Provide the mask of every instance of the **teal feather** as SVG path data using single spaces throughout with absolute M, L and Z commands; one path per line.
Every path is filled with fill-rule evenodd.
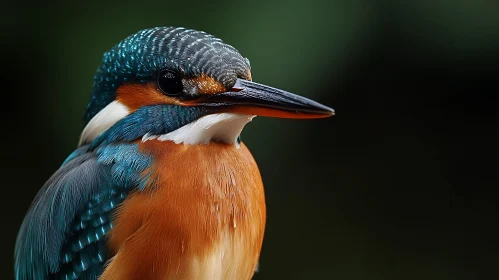
M 127 194 L 136 187 L 145 185 L 144 178 L 141 174 L 145 174 L 151 163 L 151 157 L 140 153 L 136 144 L 108 144 L 93 151 L 88 151 L 88 146 L 82 147 L 69 156 L 65 163 L 47 182 L 39 192 L 25 218 L 17 238 L 15 253 L 15 275 L 17 280 L 40 279 L 95 279 L 101 273 L 105 261 L 111 257 L 105 246 L 105 235 L 114 226 L 110 217 L 114 209 L 125 199 Z M 112 170 L 123 170 L 118 172 Z

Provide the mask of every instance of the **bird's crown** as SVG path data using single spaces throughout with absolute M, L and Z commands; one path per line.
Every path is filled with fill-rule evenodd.
M 173 79 L 172 75 L 179 75 L 183 80 L 183 90 L 186 95 L 195 96 L 202 93 L 226 90 L 233 86 L 237 78 L 250 79 L 250 67 L 249 60 L 245 58 L 233 47 L 225 43 L 220 39 L 204 32 L 178 27 L 158 27 L 143 30 L 126 38 L 105 53 L 101 64 L 94 77 L 92 99 L 88 105 L 85 120 L 90 121 L 98 112 L 115 99 L 116 91 L 119 86 L 125 83 L 145 83 L 156 80 L 162 73 Z

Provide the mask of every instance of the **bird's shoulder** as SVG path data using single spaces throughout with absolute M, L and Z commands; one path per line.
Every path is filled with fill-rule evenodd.
M 140 152 L 137 144 L 112 143 L 90 150 L 87 145 L 74 151 L 44 185 L 39 191 L 24 220 L 17 238 L 15 252 L 15 267 L 16 279 L 47 279 L 69 277 L 66 279 L 94 279 L 101 272 L 104 262 L 110 257 L 105 248 L 105 234 L 114 226 L 110 214 L 132 190 L 144 188 L 148 178 L 147 170 L 152 159 L 146 154 Z

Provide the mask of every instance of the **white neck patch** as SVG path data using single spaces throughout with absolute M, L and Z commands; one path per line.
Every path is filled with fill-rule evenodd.
M 218 113 L 220 114 L 215 114 L 204 116 L 195 121 L 188 124 L 176 130 L 166 134 L 158 136 L 150 135 L 146 134 L 142 139 L 143 142 L 153 139 L 156 139 L 160 141 L 172 141 L 178 144 L 181 143 L 194 145 L 197 144 L 207 144 L 213 141 L 216 142 L 222 142 L 239 146 L 237 139 L 245 125 L 252 120 L 255 116 L 250 115 L 227 113 Z
M 117 122 L 125 117 L 130 113 L 127 107 L 118 101 L 116 100 L 110 103 L 90 120 L 84 129 L 80 137 L 79 146 L 90 143 L 100 134 L 108 129 L 112 126 Z

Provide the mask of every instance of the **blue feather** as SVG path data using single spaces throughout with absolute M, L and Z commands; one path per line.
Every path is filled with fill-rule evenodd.
M 145 175 L 140 173 L 145 170 L 150 166 L 152 158 L 151 156 L 136 152 L 139 147 L 135 144 L 130 144 L 128 145 L 108 145 L 97 149 L 96 153 L 99 158 L 97 161 L 105 165 L 112 165 L 111 171 L 113 179 L 116 185 L 124 187 L 134 184 L 142 191 L 150 174 Z
M 99 146 L 121 141 L 126 142 L 131 142 L 138 139 L 147 134 L 154 135 L 161 135 L 175 130 L 205 115 L 210 113 L 210 109 L 203 107 L 189 107 L 173 105 L 154 105 L 150 106 L 145 106 L 138 109 L 134 112 L 116 123 L 112 127 L 101 134 L 90 144 L 90 151 Z
M 39 192 L 25 218 L 17 238 L 15 253 L 15 267 L 16 279 L 95 279 L 102 271 L 103 264 L 109 257 L 105 248 L 105 235 L 113 226 L 110 216 L 112 212 L 124 199 L 131 190 L 144 188 L 149 177 L 147 170 L 151 163 L 151 156 L 139 153 L 137 144 L 106 144 L 91 152 L 84 152 L 89 147 L 82 147 L 71 154 L 60 169 L 49 179 Z
M 86 153 L 87 153 L 89 146 L 90 145 L 86 145 L 78 148 L 69 155 L 65 160 L 61 166 L 65 165 L 65 164 L 73 159 Z

